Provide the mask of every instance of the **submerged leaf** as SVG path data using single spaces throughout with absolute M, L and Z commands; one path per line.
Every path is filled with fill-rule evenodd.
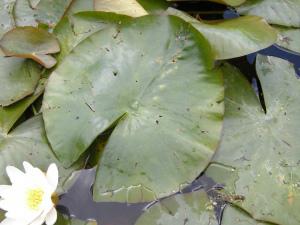
M 97 222 L 95 221 L 89 220 L 91 221 L 83 221 L 73 218 L 69 218 L 66 216 L 64 216 L 60 214 L 58 215 L 58 219 L 55 224 L 56 225 L 97 225 Z
M 277 31 L 267 24 L 265 20 L 259 17 L 253 16 L 248 16 L 214 22 L 200 21 L 181 11 L 171 8 L 170 7 L 167 11 L 169 14 L 177 16 L 192 24 L 195 28 L 205 36 L 212 46 L 214 50 L 216 55 L 216 59 L 228 59 L 242 56 L 247 55 L 251 53 L 256 52 L 269 46 L 275 43 L 277 39 Z
M 55 36 L 42 29 L 31 27 L 18 27 L 8 32 L 4 35 L 0 41 L 0 46 L 7 57 L 8 56 L 13 56 L 33 59 L 47 68 L 52 68 L 56 63 L 56 59 L 46 54 L 56 53 L 60 51 L 59 44 Z
M 96 10 L 97 11 L 112 12 L 125 15 L 134 17 L 138 17 L 143 16 L 148 14 L 142 6 L 135 0 L 94 0 L 95 11 Z
M 241 202 L 234 202 L 252 215 L 255 219 L 272 222 L 276 224 L 294 225 L 300 223 L 300 216 L 299 212 L 300 204 L 300 167 L 299 163 L 300 155 L 299 147 L 300 141 L 298 134 L 300 123 L 299 117 L 300 109 L 300 101 L 299 97 L 300 87 L 300 82 L 296 77 L 293 65 L 281 59 L 259 55 L 257 59 L 257 71 L 263 90 L 266 106 L 266 115 L 264 112 L 251 86 L 242 76 L 238 70 L 228 65 L 223 68 L 227 88 L 225 92 L 226 96 L 225 103 L 226 110 L 225 112 L 224 133 L 220 146 L 213 160 L 213 164 L 206 170 L 206 175 L 211 177 L 219 183 L 226 184 L 225 188 L 228 192 L 244 196 L 245 200 Z
M 48 138 L 59 159 L 67 165 L 72 164 L 90 145 L 97 136 L 112 126 L 116 125 L 99 163 L 99 167 L 94 190 L 95 199 L 106 201 L 136 202 L 152 200 L 178 191 L 182 185 L 192 182 L 206 167 L 218 144 L 223 118 L 223 84 L 221 75 L 213 69 L 213 57 L 208 43 L 196 30 L 180 19 L 172 16 L 166 17 L 145 16 L 99 32 L 89 37 L 74 49 L 51 75 L 47 86 L 43 104 L 43 112 Z M 163 162 L 158 166 L 157 157 Z
M 214 208 L 206 193 L 203 191 L 199 191 L 186 194 L 178 194 L 162 200 L 156 203 L 144 212 L 134 225 L 200 225 L 218 225 L 218 222 L 215 216 Z
M 237 8 L 238 13 L 245 15 L 256 15 L 265 18 L 270 24 L 274 24 L 286 26 L 296 27 L 300 27 L 300 0 L 249 0 L 244 4 Z

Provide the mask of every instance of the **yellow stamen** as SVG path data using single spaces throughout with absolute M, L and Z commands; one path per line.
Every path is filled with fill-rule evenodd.
M 40 188 L 36 188 L 38 189 L 30 189 L 27 193 L 27 204 L 30 209 L 34 210 L 38 210 L 39 207 L 43 199 L 44 191 Z

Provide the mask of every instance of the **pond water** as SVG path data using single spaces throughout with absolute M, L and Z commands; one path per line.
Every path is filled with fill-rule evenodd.
M 73 217 L 84 220 L 93 219 L 97 220 L 99 225 L 133 225 L 142 212 L 154 203 L 133 204 L 107 203 L 97 203 L 93 201 L 91 192 L 95 174 L 95 169 L 82 170 L 78 178 L 78 179 L 68 192 L 60 197 L 59 210 L 64 213 Z M 218 4 L 203 2 L 199 3 L 191 2 L 178 2 L 172 6 L 198 16 L 204 19 L 219 19 L 223 18 L 228 19 L 233 18 L 238 16 L 235 11 Z M 228 60 L 240 69 L 247 77 L 252 84 L 258 95 L 261 101 L 262 105 L 264 105 L 263 95 L 261 93 L 261 88 L 255 70 L 255 60 L 257 53 L 252 54 L 244 57 Z M 296 72 L 300 78 L 300 54 L 287 50 L 276 45 L 270 47 L 259 52 L 260 54 L 278 57 L 289 61 L 294 64 Z M 181 191 L 184 193 L 202 189 L 206 190 L 211 197 L 214 197 L 214 190 L 222 188 L 222 184 L 216 184 L 212 179 L 200 175 L 191 185 L 183 190 Z M 221 221 L 222 211 L 227 204 L 224 202 L 217 202 L 215 210 L 218 219 Z

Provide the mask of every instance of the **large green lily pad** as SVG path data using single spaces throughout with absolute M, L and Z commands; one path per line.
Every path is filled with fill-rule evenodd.
M 60 214 L 59 213 L 58 218 L 55 224 L 56 225 L 97 225 L 97 222 L 95 221 L 82 221 L 75 218 L 69 218 L 66 216 Z
M 62 191 L 64 182 L 69 178 L 74 170 L 79 169 L 80 163 L 78 163 L 69 169 L 65 169 L 56 158 L 48 144 L 47 139 L 45 135 L 44 126 L 41 116 L 37 116 L 25 122 L 8 134 L 0 134 L 0 184 L 10 184 L 5 170 L 6 166 L 11 165 L 21 169 L 23 168 L 22 163 L 23 161 L 27 161 L 44 171 L 46 171 L 48 167 L 51 163 L 56 163 L 59 169 L 59 190 L 57 191 Z
M 0 46 L 6 56 L 13 56 L 25 58 L 29 58 L 34 60 L 47 68 L 51 68 L 56 64 L 56 60 L 51 56 L 47 54 L 56 53 L 60 51 L 59 44 L 55 36 L 42 29 L 31 27 L 19 27 L 14 29 L 13 29 L 8 32 L 4 35 L 0 41 Z
M 216 55 L 216 59 L 228 59 L 243 56 L 260 50 L 268 47 L 276 42 L 277 38 L 277 31 L 273 28 L 267 24 L 265 20 L 259 17 L 255 16 L 246 16 L 233 19 L 224 20 L 211 22 L 207 21 L 200 21 L 194 18 L 183 12 L 173 8 L 169 8 L 167 11 L 169 14 L 177 16 L 192 24 L 195 28 L 205 36 L 210 43 L 214 50 Z
M 260 16 L 266 19 L 269 23 L 274 24 L 293 27 L 300 27 L 300 13 L 299 15 L 300 7 L 300 0 L 249 0 L 244 4 L 237 8 L 238 13 L 245 15 L 255 15 Z
M 0 5 L 0 38 L 1 38 L 3 34 L 10 30 L 14 25 L 14 19 L 12 14 L 14 5 L 16 0 L 1 0 Z
M 89 37 L 79 45 L 72 52 L 51 75 L 45 93 L 43 105 L 43 112 L 48 138 L 59 159 L 66 165 L 71 165 L 90 145 L 97 136 L 112 126 L 116 125 L 100 161 L 94 191 L 95 200 L 131 202 L 149 201 L 175 192 L 198 176 L 207 165 L 218 144 L 222 124 L 223 110 L 223 86 L 221 74 L 213 69 L 213 56 L 208 42 L 193 28 L 187 23 L 176 17 L 170 16 L 145 16 L 99 32 Z M 157 164 L 158 159 L 162 162 Z
M 199 191 L 186 194 L 179 194 L 165 199 L 160 201 L 151 207 L 145 212 L 142 215 L 137 221 L 135 225 L 196 225 L 218 225 L 218 222 L 215 216 L 214 208 L 206 193 L 203 191 Z
M 262 85 L 266 106 L 266 115 L 264 112 L 255 94 L 250 85 L 242 76 L 238 70 L 227 65 L 224 67 L 224 71 L 227 89 L 226 89 L 224 134 L 218 150 L 213 160 L 213 164 L 207 169 L 206 174 L 218 182 L 226 184 L 225 190 L 230 193 L 244 196 L 245 200 L 241 202 L 234 202 L 252 215 L 255 219 L 272 222 L 276 224 L 294 225 L 300 223 L 299 209 L 300 205 L 300 153 L 299 149 L 300 141 L 298 134 L 300 123 L 299 117 L 300 109 L 299 99 L 300 85 L 295 73 L 293 65 L 284 60 L 272 57 L 258 56 L 257 61 L 257 72 Z

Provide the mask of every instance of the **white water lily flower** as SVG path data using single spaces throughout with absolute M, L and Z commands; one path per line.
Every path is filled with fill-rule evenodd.
M 52 200 L 56 194 L 55 193 L 58 183 L 58 170 L 56 165 L 52 164 L 49 166 L 46 174 L 42 172 L 39 168 L 34 167 L 27 162 L 23 162 L 25 173 L 12 166 L 8 166 L 6 169 L 7 174 L 11 181 L 11 185 L 0 185 L 0 208 L 6 211 L 5 218 L 0 224 L 1 225 L 40 225 L 45 222 L 48 225 L 53 225 L 57 219 L 57 213 L 55 207 L 55 205 Z

